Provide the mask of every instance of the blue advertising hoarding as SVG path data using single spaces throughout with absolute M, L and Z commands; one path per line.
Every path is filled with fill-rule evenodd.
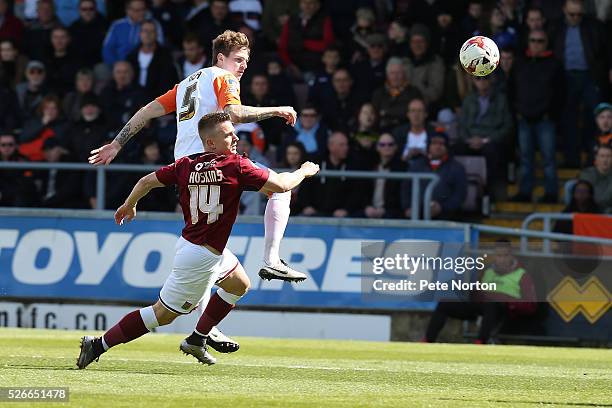
M 171 271 L 175 244 L 183 225 L 182 220 L 172 217 L 143 217 L 121 227 L 114 224 L 112 218 L 91 218 L 78 213 L 68 216 L 62 212 L 60 216 L 30 216 L 0 215 L 0 298 L 18 298 L 79 300 L 146 303 L 154 302 L 165 279 Z M 464 243 L 468 237 L 466 225 L 447 223 L 400 223 L 321 220 L 302 220 L 291 220 L 281 246 L 281 256 L 286 259 L 297 269 L 308 273 L 311 278 L 299 284 L 260 280 L 257 273 L 261 265 L 264 242 L 264 229 L 260 221 L 246 220 L 235 224 L 228 246 L 241 261 L 252 281 L 252 288 L 240 304 L 251 306 L 376 309 L 430 309 L 432 304 L 410 300 L 389 302 L 364 299 L 361 292 L 361 246 L 364 241 L 430 240 L 446 243 Z

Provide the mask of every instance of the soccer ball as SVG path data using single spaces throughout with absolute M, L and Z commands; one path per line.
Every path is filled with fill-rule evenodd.
M 462 66 L 471 75 L 480 77 L 489 75 L 494 71 L 499 64 L 500 54 L 497 46 L 494 41 L 487 37 L 483 36 L 474 36 L 466 41 L 462 46 L 459 53 L 459 58 Z

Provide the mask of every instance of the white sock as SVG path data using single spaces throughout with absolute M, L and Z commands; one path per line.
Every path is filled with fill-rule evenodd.
M 218 294 L 221 299 L 229 304 L 235 305 L 237 302 L 242 296 L 243 295 L 237 295 L 227 292 L 222 288 L 219 288 L 216 293 Z
M 264 262 L 269 265 L 275 265 L 280 262 L 279 251 L 280 247 L 280 243 L 282 239 L 289 219 L 290 211 L 291 191 L 283 193 L 274 193 L 267 203 L 264 218 L 265 233 Z
M 105 336 L 101 336 L 101 340 L 104 351 L 106 351 L 110 348 L 106 343 L 104 337 Z
M 140 309 L 140 314 L 144 324 L 146 328 L 150 331 L 160 326 L 155 315 L 155 313 L 152 306 L 150 306 Z

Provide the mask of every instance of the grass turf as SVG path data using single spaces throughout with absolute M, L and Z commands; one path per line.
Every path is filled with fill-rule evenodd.
M 392 406 L 405 407 L 556 406 L 612 406 L 612 350 L 555 348 L 512 346 L 488 346 L 437 344 L 357 342 L 346 341 L 240 338 L 241 348 L 236 354 L 217 355 L 219 363 L 210 367 L 197 364 L 192 357 L 182 355 L 177 349 L 182 336 L 157 334 L 146 336 L 130 344 L 118 346 L 82 371 L 74 368 L 82 332 L 21 329 L 0 329 L 0 386 L 70 387 L 70 402 L 62 405 L 81 407 L 299 407 L 323 407 Z M 22 403 L 10 406 L 42 405 Z M 45 407 L 63 404 L 44 403 Z

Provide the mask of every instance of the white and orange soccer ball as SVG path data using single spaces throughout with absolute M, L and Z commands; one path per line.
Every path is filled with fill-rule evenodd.
M 499 50 L 494 41 L 487 37 L 483 36 L 474 36 L 466 41 L 462 46 L 459 53 L 459 58 L 462 66 L 471 75 L 480 77 L 489 75 L 496 69 L 499 64 L 500 58 Z

